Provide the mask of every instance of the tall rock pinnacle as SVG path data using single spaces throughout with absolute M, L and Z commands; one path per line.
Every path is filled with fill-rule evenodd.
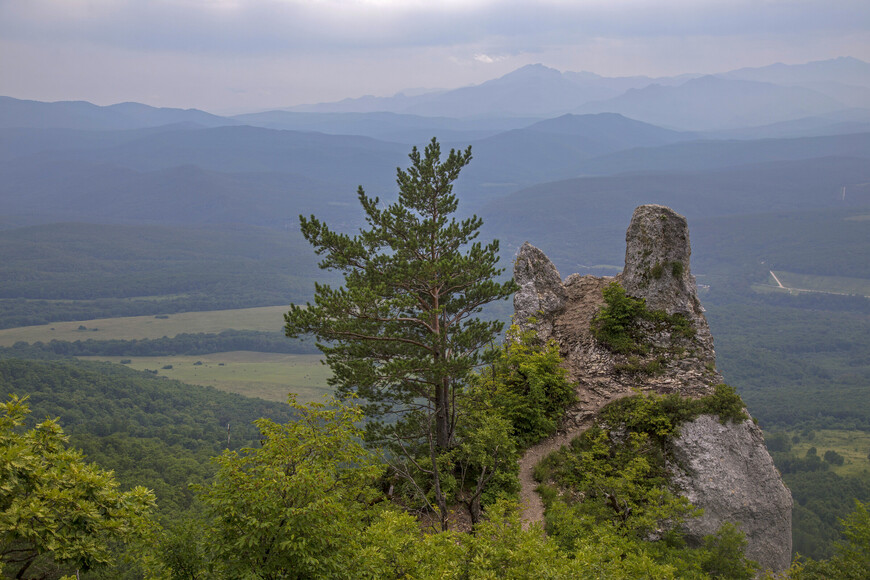
M 687 219 L 667 207 L 659 205 L 644 205 L 636 208 L 626 234 L 625 268 L 622 274 L 622 284 L 630 296 L 645 299 L 648 307 L 654 310 L 663 310 L 670 314 L 678 313 L 693 317 L 701 312 L 694 278 L 690 272 L 690 260 L 691 252 Z
M 574 273 L 561 282 L 557 269 L 541 250 L 527 243 L 518 251 L 514 276 L 521 289 L 514 296 L 514 322 L 522 328 L 534 330 L 541 340 L 556 340 L 570 379 L 576 383 L 578 402 L 562 423 L 566 431 L 577 430 L 606 403 L 638 392 L 675 393 L 688 398 L 708 395 L 724 380 L 716 369 L 713 341 L 690 269 L 691 250 L 686 219 L 666 206 L 646 205 L 636 208 L 626 235 L 625 271 L 614 277 L 581 276 Z M 671 485 L 706 513 L 685 523 L 686 539 L 696 544 L 726 521 L 737 522 L 748 539 L 747 556 L 768 569 L 781 572 L 790 565 L 792 500 L 766 449 L 760 428 L 751 420 L 721 424 L 716 417 L 703 415 L 681 427 L 682 434 L 670 442 Z M 647 310 L 659 313 L 634 322 L 633 333 L 644 344 L 632 352 L 614 351 L 597 339 L 591 327 L 605 303 L 603 292 L 614 282 L 622 285 L 627 296 L 644 301 Z

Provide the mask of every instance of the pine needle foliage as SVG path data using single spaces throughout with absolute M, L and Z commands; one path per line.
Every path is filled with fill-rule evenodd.
M 442 162 L 440 145 L 434 138 L 422 153 L 415 147 L 410 154 L 411 165 L 407 170 L 397 169 L 398 201 L 385 206 L 375 197 L 369 197 L 361 186 L 357 193 L 368 227 L 353 236 L 334 231 L 315 217 L 300 217 L 302 233 L 322 258 L 320 268 L 343 273 L 344 286 L 337 288 L 317 283 L 314 304 L 293 305 L 285 316 L 287 336 L 314 335 L 333 373 L 331 383 L 340 395 L 355 394 L 366 403 L 366 413 L 373 418 L 401 418 L 409 413 L 421 413 L 430 425 L 429 432 L 439 450 L 451 448 L 457 421 L 456 401 L 471 372 L 480 362 L 480 350 L 502 331 L 502 323 L 478 319 L 483 305 L 509 297 L 515 290 L 514 281 L 494 281 L 504 270 L 497 268 L 499 246 L 497 239 L 485 245 L 476 241 L 482 221 L 477 215 L 459 221 L 454 215 L 459 204 L 452 185 L 471 158 L 471 149 L 451 151 Z

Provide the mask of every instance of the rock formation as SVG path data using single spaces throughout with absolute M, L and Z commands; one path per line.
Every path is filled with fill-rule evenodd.
M 672 464 L 672 484 L 696 506 L 704 509 L 703 515 L 690 521 L 686 530 L 687 538 L 691 544 L 699 544 L 705 535 L 715 533 L 721 523 L 727 521 L 738 523 L 748 540 L 745 556 L 758 562 L 766 569 L 781 571 L 789 567 L 791 559 L 792 496 L 782 481 L 765 446 L 762 431 L 752 420 L 723 424 L 715 417 L 705 415 L 681 426 L 679 437 L 673 441 L 670 453 Z
M 604 404 L 635 392 L 678 393 L 689 398 L 708 395 L 723 379 L 716 369 L 713 341 L 690 269 L 690 242 L 686 219 L 669 208 L 653 204 L 637 207 L 627 232 L 625 270 L 615 277 L 569 275 L 563 282 L 553 263 L 538 249 L 526 242 L 517 254 L 514 275 L 520 289 L 514 296 L 515 322 L 522 328 L 535 330 L 542 340 L 556 339 L 571 380 L 577 384 L 578 403 L 566 416 L 564 428 L 570 430 L 595 414 Z M 748 540 L 747 556 L 759 562 L 764 568 L 779 571 L 789 567 L 791 547 L 791 497 L 774 466 L 759 429 L 751 420 L 723 425 L 714 417 L 703 416 L 683 426 L 680 437 L 671 442 L 672 485 L 706 513 L 687 524 L 687 538 L 697 541 L 716 530 L 724 520 L 739 523 Z M 613 281 L 623 285 L 628 296 L 644 300 L 648 309 L 684 317 L 691 325 L 692 333 L 679 332 L 665 324 L 644 323 L 646 347 L 640 352 L 614 353 L 596 339 L 592 331 L 593 319 L 605 304 L 603 292 Z
M 707 395 L 723 379 L 716 369 L 712 338 L 697 295 L 695 280 L 690 271 L 688 226 L 684 217 L 663 206 L 647 205 L 636 210 L 627 234 L 626 266 L 623 273 L 615 277 L 598 277 L 573 274 L 563 281 L 554 265 L 541 251 L 528 243 L 522 246 L 516 259 L 514 277 L 521 289 L 514 295 L 515 323 L 522 327 L 535 329 L 543 340 L 556 339 L 571 379 L 578 384 L 578 393 L 582 404 L 573 419 L 578 421 L 603 403 L 639 390 L 663 393 L 676 392 L 689 396 Z M 621 283 L 630 296 L 644 299 L 649 308 L 683 315 L 691 320 L 695 333 L 692 338 L 679 338 L 666 331 L 651 332 L 649 339 L 653 347 L 648 354 L 615 354 L 599 343 L 592 334 L 589 324 L 604 304 L 602 292 L 613 281 Z M 663 372 L 647 373 L 630 371 L 651 364 L 661 367 Z

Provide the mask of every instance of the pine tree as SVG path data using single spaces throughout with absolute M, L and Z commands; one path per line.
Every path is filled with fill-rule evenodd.
M 475 241 L 483 221 L 477 215 L 458 221 L 454 216 L 459 203 L 451 189 L 460 172 L 471 160 L 471 147 L 463 151 L 452 150 L 442 163 L 438 140 L 432 139 L 421 155 L 415 146 L 410 154 L 411 165 L 407 170 L 397 169 L 398 201 L 385 206 L 359 188 L 358 196 L 369 226 L 353 236 L 335 232 L 315 217 L 300 217 L 302 233 L 323 258 L 319 267 L 344 273 L 344 286 L 337 288 L 317 283 L 314 304 L 293 305 L 285 316 L 287 336 L 314 335 L 333 373 L 331 383 L 340 395 L 354 394 L 364 400 L 368 415 L 385 420 L 381 425 L 408 425 L 412 420 L 425 426 L 436 450 L 441 451 L 451 448 L 457 421 L 457 401 L 470 372 L 480 363 L 480 350 L 502 331 L 502 323 L 478 319 L 483 305 L 509 297 L 515 290 L 515 283 L 494 281 L 504 271 L 498 268 L 498 240 L 485 245 Z M 391 415 L 398 417 L 398 423 L 389 420 Z

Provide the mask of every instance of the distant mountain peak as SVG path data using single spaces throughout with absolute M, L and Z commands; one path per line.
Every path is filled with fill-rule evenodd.
M 497 78 L 482 84 L 497 83 L 508 81 L 520 80 L 560 79 L 563 77 L 563 73 L 556 69 L 548 67 L 540 63 L 536 63 L 523 66 L 498 78 Z

